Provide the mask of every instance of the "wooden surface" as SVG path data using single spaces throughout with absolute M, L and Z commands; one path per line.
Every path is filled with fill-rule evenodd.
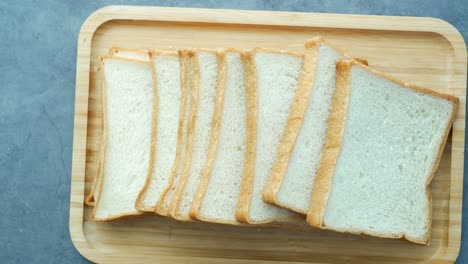
M 183 262 L 195 263 L 279 261 L 344 263 L 407 262 L 453 262 L 458 254 L 461 236 L 461 225 L 466 87 L 466 48 L 462 37 L 451 25 L 441 20 L 429 18 L 389 17 L 253 11 L 110 6 L 96 11 L 83 23 L 78 42 L 78 47 L 70 218 L 70 231 L 73 242 L 82 255 L 93 261 L 110 263 Z M 96 170 L 101 131 L 101 96 L 96 77 L 98 55 L 106 54 L 109 47 L 174 49 L 192 47 L 216 48 L 221 47 L 251 48 L 258 46 L 302 51 L 305 40 L 320 34 L 353 57 L 366 58 L 371 66 L 407 81 L 460 97 L 459 110 L 438 171 L 431 185 L 433 197 L 433 221 L 431 246 L 426 247 L 399 240 L 390 240 L 325 231 L 305 232 L 271 228 L 249 228 L 197 223 L 183 223 L 151 215 L 106 223 L 96 223 L 89 220 L 91 208 L 84 205 L 85 196 L 88 192 Z

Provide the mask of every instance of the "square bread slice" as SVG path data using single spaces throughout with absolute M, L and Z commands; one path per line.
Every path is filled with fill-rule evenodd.
M 224 79 L 225 70 L 224 53 L 215 50 L 201 49 L 195 49 L 190 54 L 191 65 L 193 66 L 192 75 L 187 76 L 192 83 L 192 91 L 197 98 L 197 107 L 190 114 L 192 119 L 189 128 L 194 130 L 190 132 L 192 136 L 188 145 L 187 155 L 183 169 L 178 181 L 171 187 L 170 192 L 173 197 L 169 211 L 169 215 L 174 218 L 179 220 L 188 221 L 192 220 L 189 215 L 190 209 L 202 177 L 202 170 L 208 158 L 211 137 L 216 105 L 222 104 L 224 88 L 220 81 Z
M 179 164 L 183 161 L 185 153 L 185 144 L 187 135 L 188 115 L 188 111 L 190 111 L 190 104 L 189 87 L 185 84 L 186 67 L 186 63 L 188 56 L 184 53 L 180 55 L 175 51 L 164 51 L 152 50 L 151 55 L 152 63 L 155 74 L 157 93 L 157 97 L 158 113 L 156 122 L 157 126 L 154 140 L 155 148 L 155 156 L 151 172 L 148 176 L 144 187 L 141 191 L 136 202 L 136 207 L 138 210 L 157 213 L 161 215 L 167 215 L 168 205 L 171 199 L 164 199 L 168 187 L 173 179 L 174 175 L 178 172 Z
M 225 52 L 225 61 L 222 61 L 221 69 L 225 68 L 224 73 L 220 75 L 220 82 L 218 87 L 224 91 L 224 97 L 221 91 L 217 101 L 213 123 L 210 146 L 207 160 L 203 169 L 203 175 L 190 211 L 190 216 L 195 219 L 211 222 L 236 225 L 241 224 L 236 218 L 236 211 L 246 156 L 247 130 L 247 118 L 246 111 L 249 100 L 246 95 L 244 64 L 239 50 L 230 49 Z
M 135 201 L 139 192 L 143 186 L 150 167 L 150 162 L 152 158 L 151 144 L 154 127 L 153 121 L 156 111 L 154 99 L 153 76 L 150 63 L 120 58 L 102 57 L 101 63 L 103 86 L 103 116 L 104 136 L 102 144 L 104 144 L 101 181 L 99 188 L 97 200 L 91 214 L 91 219 L 97 221 L 106 221 L 129 215 L 136 215 L 142 213 L 135 209 Z
M 457 98 L 403 82 L 358 63 L 346 60 L 338 62 L 335 93 L 332 100 L 332 109 L 323 152 L 314 186 L 310 209 L 306 221 L 316 227 L 351 233 L 361 233 L 380 237 L 395 238 L 404 238 L 415 243 L 428 244 L 430 239 L 431 215 L 431 196 L 429 184 L 438 166 L 458 105 Z
M 118 47 L 111 47 L 108 52 L 110 57 L 122 58 L 138 60 L 145 61 L 149 61 L 149 51 L 147 50 L 134 49 L 130 49 Z M 102 168 L 102 161 L 104 149 L 104 144 L 102 144 L 99 153 L 99 160 L 98 165 L 97 172 L 93 180 L 92 187 L 89 194 L 86 198 L 85 203 L 90 206 L 94 206 L 95 201 L 98 195 L 97 190 L 99 190 L 100 182 L 100 175 L 101 175 L 100 171 Z M 98 69 L 97 74 L 100 75 L 101 68 L 99 66 Z M 103 87 L 101 83 L 97 83 L 96 85 Z M 97 81 L 103 81 L 98 79 Z M 102 135 L 101 138 L 102 141 Z
M 263 193 L 263 198 L 266 202 L 287 208 L 296 212 L 304 214 L 308 213 L 315 179 L 325 139 L 331 107 L 332 98 L 335 88 L 336 66 L 337 61 L 341 59 L 351 59 L 341 51 L 319 37 L 305 42 L 305 55 L 301 75 L 295 97 L 274 165 Z
M 258 48 L 245 55 L 247 67 L 251 69 L 251 73 L 246 81 L 247 89 L 247 98 L 253 102 L 247 110 L 247 131 L 248 137 L 244 172 L 236 217 L 240 221 L 253 224 L 263 224 L 273 222 L 285 222 L 303 220 L 298 215 L 286 209 L 269 204 L 263 201 L 262 194 L 277 155 L 280 142 L 290 111 L 296 91 L 303 61 L 303 53 Z

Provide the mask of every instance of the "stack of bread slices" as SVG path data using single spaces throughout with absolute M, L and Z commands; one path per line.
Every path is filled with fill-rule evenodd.
M 365 60 L 352 58 L 319 36 L 307 41 L 303 52 L 258 48 L 248 50 L 228 49 L 184 49 L 175 51 L 111 48 L 108 55 L 101 56 L 99 71 L 103 96 L 103 129 L 99 168 L 86 203 L 94 207 L 91 216 L 92 220 L 103 221 L 149 212 L 183 221 L 200 221 L 237 225 L 296 225 L 305 222 L 316 228 L 391 238 L 403 238 L 419 244 L 428 244 L 430 240 L 431 214 L 431 194 L 428 186 L 438 166 L 458 105 L 457 98 L 404 82 L 368 67 Z

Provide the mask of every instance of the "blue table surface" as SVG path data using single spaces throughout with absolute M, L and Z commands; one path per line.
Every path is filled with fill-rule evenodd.
M 373 1 L 362 0 L 354 1 L 336 0 L 314 1 L 272 1 L 262 0 L 248 1 L 234 0 L 226 1 L 216 0 L 194 1 L 185 0 L 139 1 L 55 1 L 51 0 L 37 1 L 24 1 L 2 0 L 0 6 L 0 180 L 0 263 L 87 263 L 88 261 L 79 254 L 71 242 L 68 227 L 72 148 L 77 38 L 82 23 L 94 11 L 104 6 L 124 4 L 262 10 L 384 15 L 434 17 L 443 19 L 455 26 L 466 40 L 468 32 L 468 4 L 466 0 L 441 1 L 437 0 L 421 1 L 401 1 L 395 0 Z M 468 181 L 465 174 L 464 189 L 462 245 L 457 263 L 468 263 L 468 200 L 467 189 Z

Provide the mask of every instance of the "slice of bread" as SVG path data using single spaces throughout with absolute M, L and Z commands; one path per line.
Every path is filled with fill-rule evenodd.
M 151 146 L 152 134 L 154 130 L 155 98 L 153 85 L 154 83 L 151 65 L 147 62 L 119 58 L 103 57 L 101 61 L 103 88 L 104 146 L 101 181 L 98 198 L 91 214 L 91 219 L 97 221 L 106 221 L 129 215 L 141 214 L 134 206 L 138 194 L 143 186 L 150 167 L 152 156 Z
M 245 77 L 244 64 L 241 57 L 241 51 L 230 49 L 225 52 L 225 65 L 220 65 L 221 71 L 219 88 L 224 89 L 224 97 L 221 90 L 216 106 L 208 158 L 203 171 L 203 176 L 190 210 L 190 217 L 204 221 L 236 225 L 240 224 L 236 218 L 236 211 L 246 155 L 247 127 Z M 225 74 L 222 73 L 225 66 Z
M 177 169 L 181 157 L 185 151 L 186 126 L 187 122 L 186 110 L 187 104 L 187 92 L 183 76 L 185 76 L 185 57 L 179 57 L 177 51 L 164 51 L 152 50 L 151 55 L 152 63 L 156 78 L 156 85 L 158 93 L 157 100 L 158 109 L 157 120 L 157 127 L 155 137 L 155 157 L 151 173 L 149 174 L 144 187 L 141 191 L 135 205 L 138 210 L 150 212 L 155 212 L 161 215 L 167 215 L 167 203 L 163 202 L 168 200 L 170 204 L 170 199 L 162 199 L 165 195 L 166 190 L 171 183 L 173 176 Z
M 263 202 L 262 193 L 273 166 L 295 94 L 302 66 L 303 54 L 269 49 L 256 49 L 245 55 L 246 61 L 250 70 L 249 78 L 247 80 L 247 98 L 253 102 L 247 110 L 247 117 L 248 121 L 247 132 L 249 136 L 247 147 L 244 172 L 237 213 L 237 217 L 239 221 L 255 224 L 268 223 L 278 221 L 293 221 L 301 219 L 298 215 L 288 210 Z
M 302 214 L 308 214 L 314 181 L 320 160 L 325 138 L 331 107 L 332 98 L 335 88 L 336 62 L 341 59 L 350 58 L 341 51 L 320 38 L 316 38 L 305 42 L 305 56 L 300 79 L 295 97 L 279 149 L 276 160 L 263 193 L 263 198 L 266 202 L 287 208 Z
M 169 182 L 162 195 L 157 205 L 155 212 L 162 215 L 172 216 L 171 204 L 176 198 L 175 191 L 180 181 L 181 176 L 186 165 L 190 163 L 190 156 L 188 156 L 191 146 L 195 116 L 191 113 L 196 113 L 197 109 L 197 93 L 193 89 L 193 85 L 198 82 L 198 77 L 194 74 L 195 67 L 191 58 L 194 55 L 192 51 L 183 49 L 178 51 L 180 63 L 180 76 L 183 98 L 183 102 L 181 110 L 181 116 L 179 120 L 178 140 L 176 161 L 173 166 Z
M 397 80 L 354 61 L 340 61 L 337 65 L 336 89 L 332 101 L 332 109 L 323 152 L 314 186 L 310 209 L 306 219 L 308 223 L 317 227 L 341 232 L 360 233 L 381 237 L 394 238 L 404 238 L 416 243 L 428 244 L 430 239 L 431 215 L 431 194 L 428 186 L 438 166 L 458 105 L 458 99 Z
M 192 82 L 192 90 L 197 99 L 197 106 L 194 112 L 191 112 L 191 123 L 190 127 L 192 131 L 191 145 L 188 150 L 186 161 L 178 185 L 172 187 L 171 192 L 175 192 L 169 211 L 170 216 L 176 219 L 181 220 L 188 221 L 192 220 L 189 215 L 190 209 L 202 177 L 203 167 L 208 159 L 208 155 L 210 147 L 211 136 L 215 113 L 215 108 L 220 109 L 224 95 L 224 85 L 221 83 L 224 79 L 225 70 L 224 53 L 213 50 L 201 49 L 193 50 L 190 57 L 193 67 L 191 78 Z M 215 119 L 219 119 L 219 113 Z M 214 126 L 219 128 L 219 125 Z
M 110 57 L 122 58 L 138 60 L 145 61 L 149 61 L 149 51 L 145 50 L 130 49 L 118 47 L 113 47 L 109 49 L 108 53 Z M 100 182 L 100 177 L 98 176 L 103 173 L 99 171 L 102 170 L 102 163 L 104 148 L 105 144 L 101 144 L 101 147 L 99 153 L 99 159 L 97 172 L 93 180 L 92 187 L 89 194 L 86 198 L 85 202 L 87 205 L 94 206 L 95 201 L 98 195 L 97 190 L 99 190 Z M 100 75 L 101 70 L 99 66 L 97 74 Z M 102 87 L 102 83 L 97 83 L 98 86 Z

